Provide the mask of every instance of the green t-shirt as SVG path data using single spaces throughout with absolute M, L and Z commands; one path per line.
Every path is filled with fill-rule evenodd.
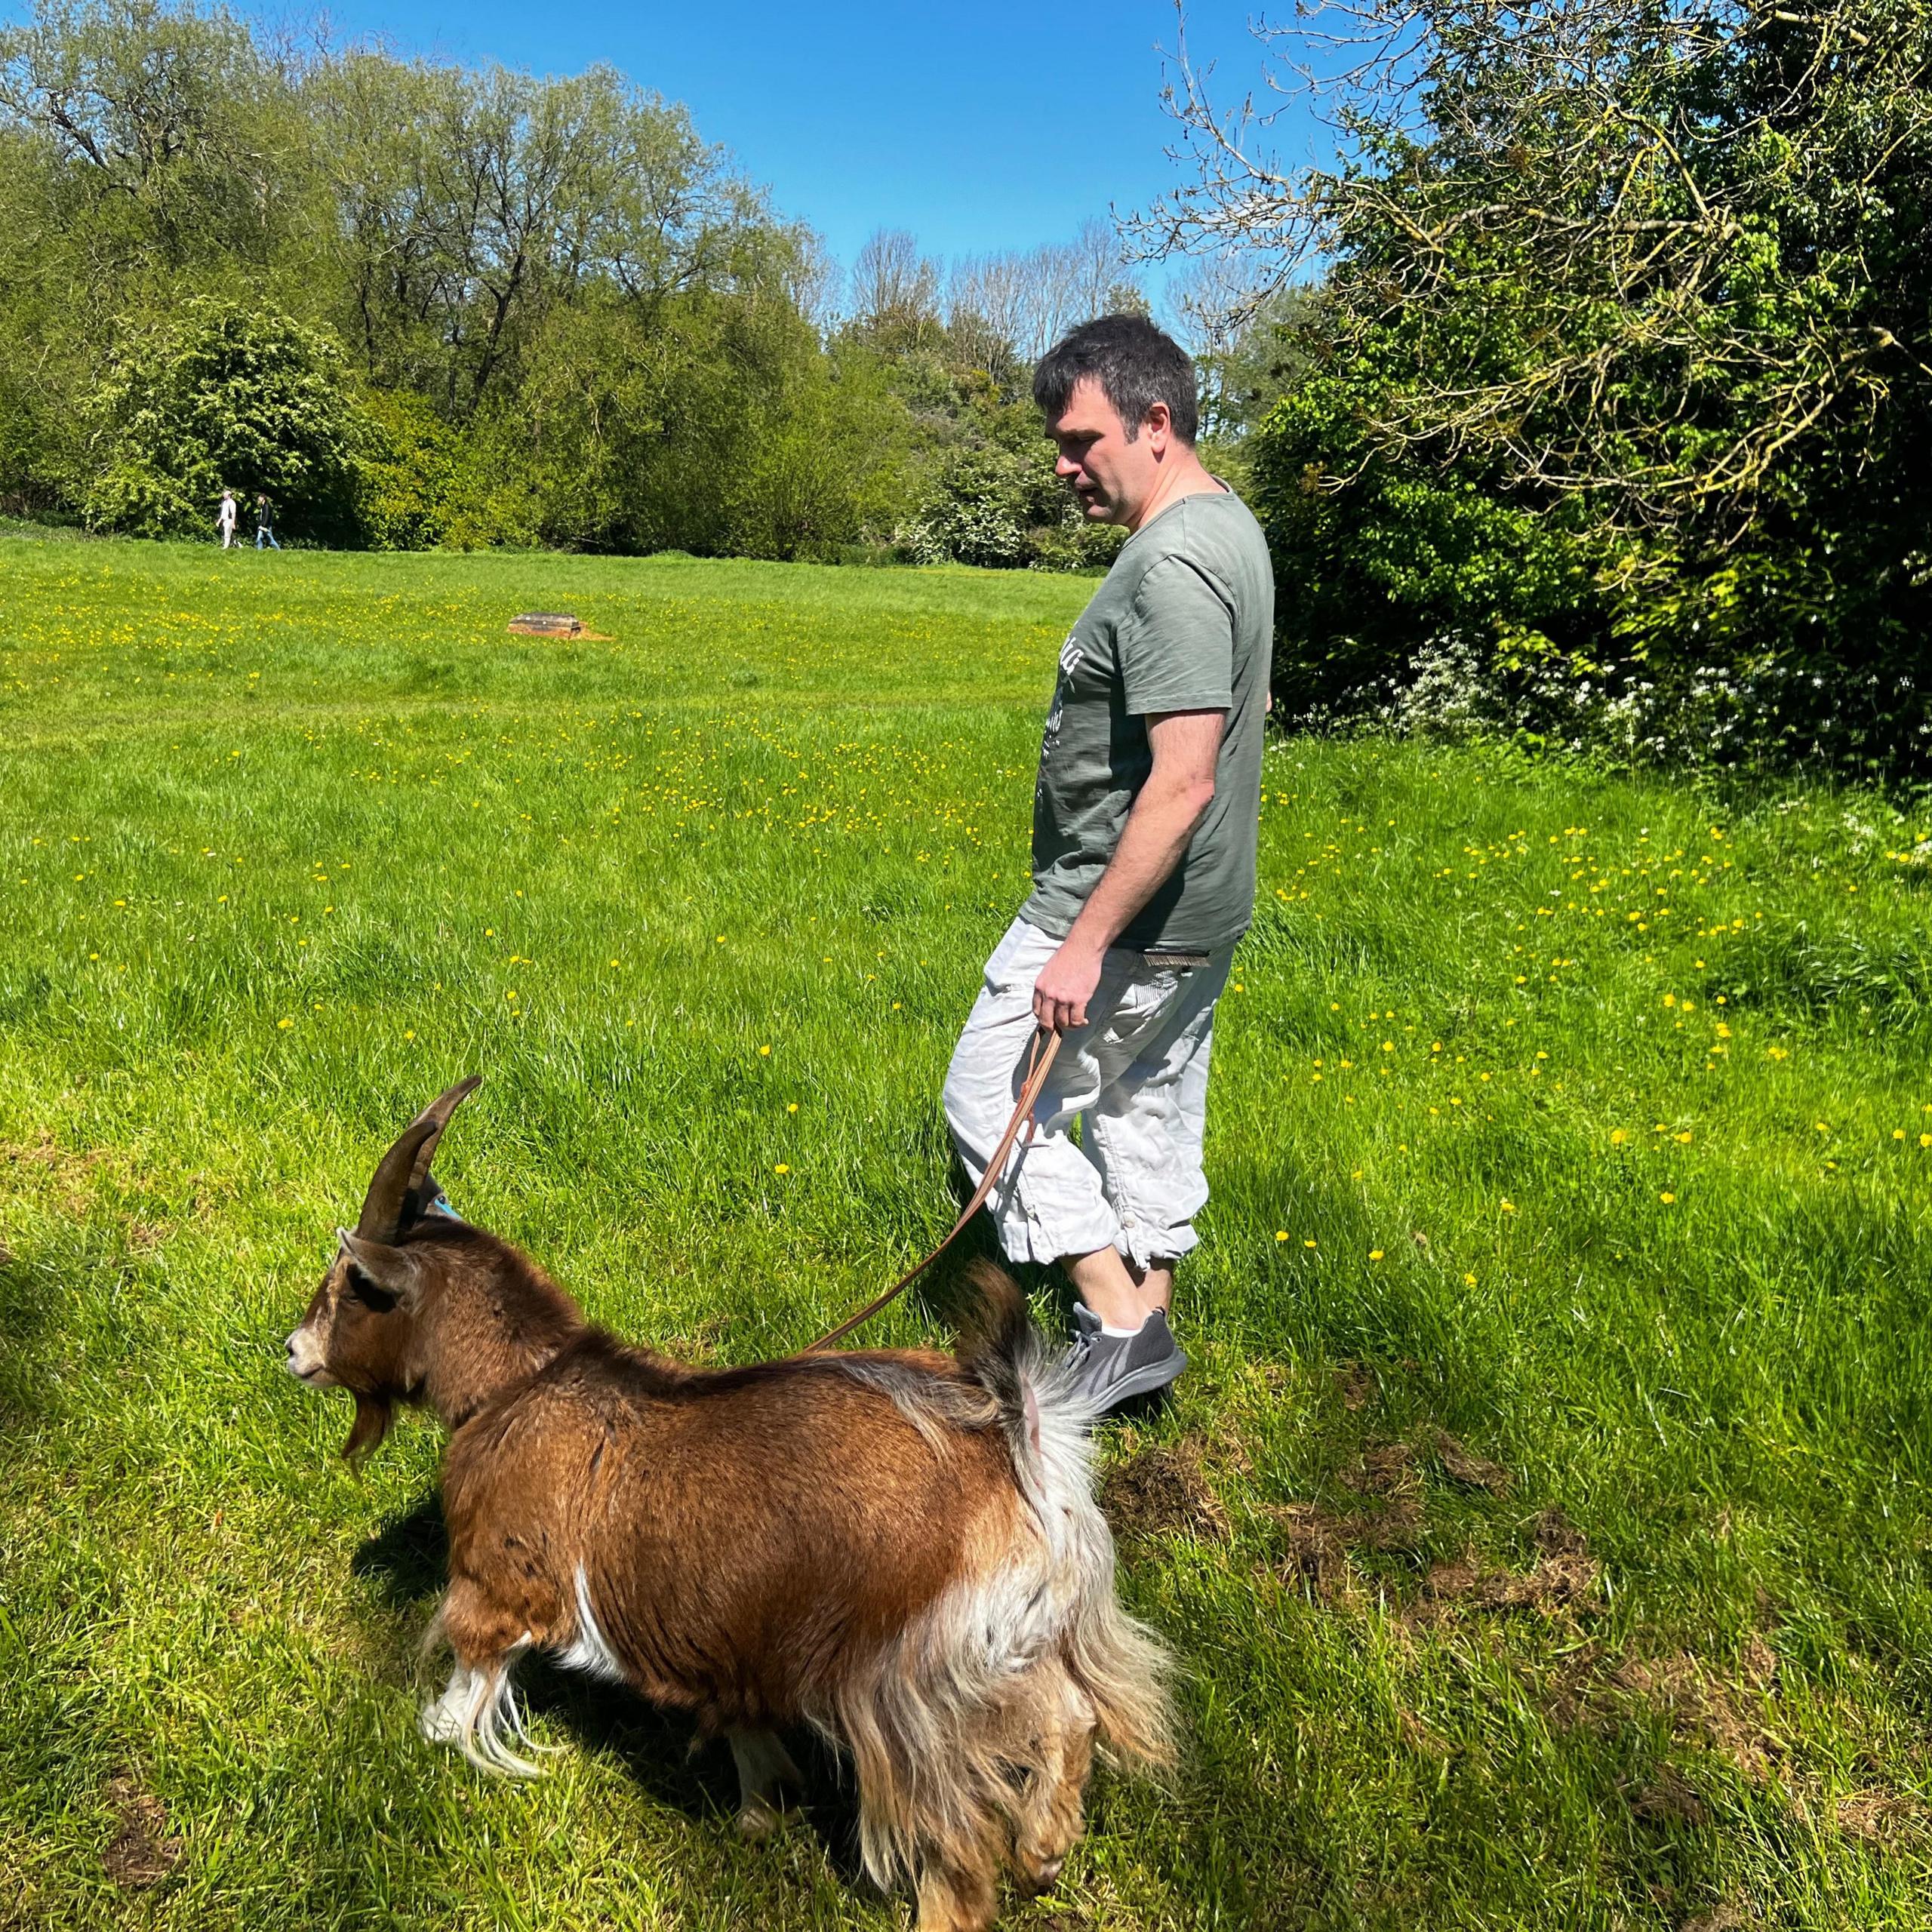
M 1273 625 L 1273 577 L 1263 535 L 1253 515 L 1232 492 L 1183 497 L 1131 536 L 1063 646 L 1036 783 L 1032 849 L 1034 891 L 1021 912 L 1026 921 L 1058 937 L 1067 932 L 1115 851 L 1131 806 L 1152 768 L 1147 715 L 1218 709 L 1227 713 L 1217 767 L 1215 793 L 1176 868 L 1115 943 L 1138 949 L 1223 952 L 1249 926 L 1255 894 L 1260 764 Z

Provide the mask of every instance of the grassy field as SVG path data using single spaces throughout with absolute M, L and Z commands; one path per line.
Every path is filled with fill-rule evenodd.
M 695 1358 L 735 1361 L 798 1346 L 891 1276 L 951 1218 L 939 1083 L 982 961 L 1022 894 L 1033 752 L 1056 650 L 1088 584 L 1022 576 L 514 557 L 365 558 L 0 540 L 0 1925 L 220 1928 L 890 1927 L 905 1914 L 853 1878 L 835 1793 L 774 1846 L 737 1843 L 728 1759 L 614 1693 L 534 1674 L 537 1731 L 565 1748 L 541 1786 L 496 1785 L 417 1741 L 417 1641 L 439 1577 L 434 1430 L 404 1425 L 359 1484 L 335 1459 L 349 1413 L 284 1376 L 280 1349 L 383 1146 L 409 1114 L 463 1072 L 485 1075 L 438 1165 L 461 1210 L 529 1247 L 602 1321 Z M 1932 1158 L 1932 980 L 1918 825 L 1866 796 L 1780 789 L 1746 797 L 1374 740 L 1279 744 L 1266 760 L 1261 903 L 1218 1025 L 1204 1244 L 1182 1275 L 1180 1326 L 1198 1364 L 1166 1414 L 1110 1432 L 1104 1452 L 1128 1596 L 1185 1660 L 1187 1755 L 1167 1789 L 1106 1782 L 1057 1897 L 1011 1915 L 1040 1928 L 1932 1927 L 1932 1424 L 1924 1242 Z M 512 640 L 504 620 L 529 606 L 573 608 L 608 641 Z M 946 1279 L 881 1325 L 908 1340 L 944 1326 Z

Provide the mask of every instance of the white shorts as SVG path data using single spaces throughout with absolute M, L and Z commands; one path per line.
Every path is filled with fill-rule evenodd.
M 1009 1260 L 1044 1263 L 1112 1246 L 1140 1266 L 1180 1257 L 1198 1242 L 1191 1221 L 1208 1199 L 1202 1148 L 1213 1010 L 1229 974 L 1228 955 L 1211 955 L 1201 964 L 1174 963 L 1176 957 L 1115 948 L 1107 952 L 1086 1026 L 1066 1035 L 1035 1109 L 1032 1145 L 1015 1147 L 988 1203 Z M 977 1186 L 1014 1110 L 1035 1022 L 1031 1006 L 1035 980 L 1061 941 L 1017 919 L 986 963 L 983 986 L 955 1050 L 944 1088 L 944 1108 L 961 1159 Z M 1071 1137 L 1075 1119 L 1082 1121 L 1080 1143 Z

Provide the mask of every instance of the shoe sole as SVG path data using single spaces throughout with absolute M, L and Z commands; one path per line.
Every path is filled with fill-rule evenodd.
M 1152 1394 L 1171 1386 L 1187 1368 L 1189 1363 L 1186 1353 L 1177 1346 L 1171 1355 L 1143 1365 L 1109 1384 L 1105 1390 L 1088 1392 L 1097 1413 L 1104 1414 L 1138 1396 Z

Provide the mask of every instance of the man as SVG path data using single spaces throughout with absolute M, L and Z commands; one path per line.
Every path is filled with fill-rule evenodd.
M 1041 750 L 1033 819 L 1033 892 L 995 951 L 947 1076 L 944 1104 L 961 1160 L 977 1182 L 1013 1109 L 1021 1057 L 1037 1023 L 1066 1035 L 1035 1112 L 1036 1136 L 989 1197 L 1005 1253 L 1012 1260 L 1060 1261 L 1080 1297 L 1075 1316 L 1081 1378 L 1099 1411 L 1171 1385 L 1187 1363 L 1168 1326 L 1175 1263 L 1196 1244 L 1192 1220 L 1207 1198 L 1201 1152 L 1212 1014 L 1254 898 L 1261 749 L 1273 620 L 1273 580 L 1263 537 L 1253 515 L 1198 460 L 1195 372 L 1185 352 L 1146 318 L 1115 315 L 1077 328 L 1038 365 L 1033 392 L 1059 452 L 1057 468 L 1091 521 L 1121 524 L 1130 537 L 1063 645 Z
M 258 492 L 256 501 L 257 535 L 256 546 L 259 552 L 265 545 L 278 551 L 280 546 L 274 535 L 272 507 L 265 492 Z
M 232 491 L 224 490 L 217 513 L 217 529 L 223 551 L 231 549 L 235 540 L 238 513 L 238 507 Z

